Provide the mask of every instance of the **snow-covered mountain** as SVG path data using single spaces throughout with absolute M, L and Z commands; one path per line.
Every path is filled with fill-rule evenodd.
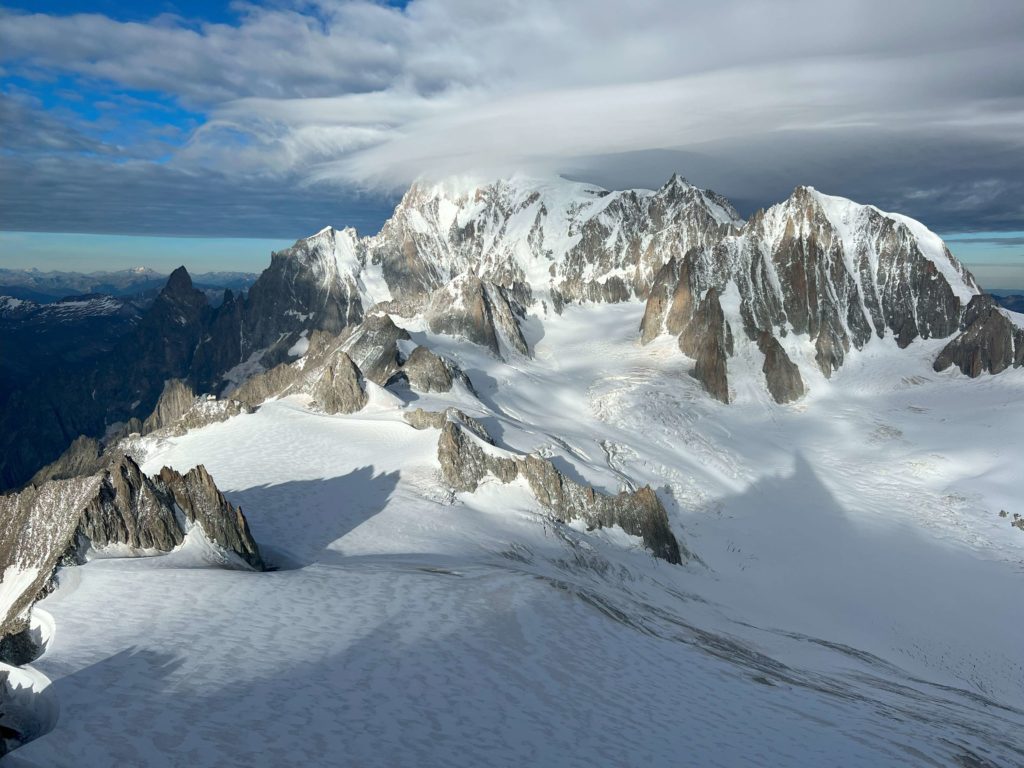
M 649 304 L 639 332 L 645 344 L 663 332 L 679 337 L 683 353 L 705 360 L 698 373 L 716 398 L 729 401 L 728 360 L 736 354 L 733 339 L 744 337 L 768 359 L 767 383 L 782 401 L 797 398 L 841 366 L 849 351 L 890 336 L 903 348 L 916 339 L 949 338 L 959 333 L 968 303 L 982 293 L 971 275 L 933 232 L 912 219 L 801 187 L 789 199 L 743 222 L 727 200 L 674 176 L 661 189 L 614 192 L 569 181 L 520 177 L 484 184 L 458 180 L 412 186 L 378 234 L 360 238 L 354 230 L 328 228 L 277 254 L 226 332 L 209 336 L 208 348 L 217 360 L 202 385 L 217 389 L 216 373 L 239 363 L 280 363 L 299 338 L 315 328 L 336 333 L 379 304 L 410 314 L 432 305 L 436 316 L 479 296 L 479 304 L 523 317 L 561 311 L 567 304 L 645 299 Z M 1024 352 L 1009 332 L 1009 364 L 1020 366 Z M 240 348 L 221 355 L 221 337 L 240 341 Z M 701 318 L 722 318 L 709 328 Z M 467 295 L 466 276 L 477 280 Z
M 0 720 L 11 766 L 166 765 L 184 754 L 190 765 L 662 765 L 684 760 L 699 765 L 1015 765 L 1024 761 L 1024 613 L 1014 610 L 1024 538 L 1018 476 L 1024 448 L 1022 317 L 995 306 L 936 236 L 914 221 L 805 188 L 743 223 L 728 203 L 675 177 L 659 191 L 608 192 L 584 184 L 518 177 L 487 184 L 458 180 L 412 188 L 378 235 L 329 227 L 277 254 L 249 292 L 211 309 L 180 269 L 138 325 L 172 342 L 139 336 L 79 385 L 111 401 L 105 433 L 79 438 L 17 494 L 3 495 L 0 604 L 8 632 L 0 656 L 30 664 L 1 666 Z M 115 376 L 132 355 L 141 372 L 133 378 Z

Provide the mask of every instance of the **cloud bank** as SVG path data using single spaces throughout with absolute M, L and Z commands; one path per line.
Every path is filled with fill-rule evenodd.
M 414 0 L 402 9 L 366 2 L 298 1 L 237 5 L 237 24 L 215 24 L 163 15 L 145 23 L 117 21 L 101 15 L 55 16 L 9 12 L 0 19 L 0 66 L 28 81 L 70 77 L 78 88 L 164 96 L 196 119 L 173 135 L 158 134 L 159 120 L 149 120 L 131 142 L 113 142 L 77 112 L 66 113 L 7 88 L 0 114 L 5 141 L 0 174 L 21 179 L 20 206 L 5 198 L 0 226 L 28 228 L 43 194 L 67 194 L 66 218 L 77 226 L 111 227 L 123 203 L 100 200 L 125 184 L 147 202 L 162 183 L 168 185 L 163 215 L 139 215 L 140 226 L 155 230 L 178 223 L 211 234 L 232 234 L 232 206 L 216 206 L 203 188 L 240 196 L 275 237 L 298 221 L 284 209 L 335 210 L 332 222 L 344 217 L 348 206 L 372 228 L 373 212 L 415 178 L 471 173 L 486 177 L 522 170 L 570 175 L 614 187 L 659 185 L 675 170 L 732 198 L 745 212 L 782 198 L 799 182 L 910 214 L 941 230 L 1024 229 L 1024 6 L 1015 0 L 975 6 L 946 1 L 735 2 L 520 0 L 491 4 L 464 0 Z

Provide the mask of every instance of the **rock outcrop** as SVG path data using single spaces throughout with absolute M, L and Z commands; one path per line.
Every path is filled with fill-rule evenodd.
M 943 371 L 955 364 L 962 373 L 974 378 L 985 372 L 996 374 L 1009 368 L 1024 365 L 1024 328 L 1018 327 L 989 295 L 978 295 L 970 301 L 961 322 L 961 332 L 950 341 L 939 354 L 933 366 L 936 371 Z
M 451 369 L 444 359 L 422 346 L 417 346 L 401 368 L 412 388 L 422 392 L 447 392 L 451 390 L 454 380 Z
M 232 399 L 239 402 L 248 409 L 256 409 L 267 400 L 284 394 L 301 379 L 303 368 L 293 363 L 281 363 L 267 371 L 249 377 L 236 389 L 231 391 L 228 396 Z
M 230 394 L 230 398 L 249 410 L 257 408 L 270 398 L 298 394 L 307 394 L 313 399 L 311 406 L 325 413 L 334 414 L 348 414 L 362 409 L 368 401 L 364 375 L 344 349 L 343 337 L 329 338 L 325 333 L 312 336 L 306 357 L 293 363 L 282 363 L 265 372 L 252 376 Z
M 180 379 L 170 379 L 164 382 L 164 387 L 153 411 L 143 422 L 142 434 L 149 433 L 170 425 L 177 421 L 191 408 L 196 396 L 191 387 L 184 381 Z
M 669 524 L 667 513 L 654 491 L 648 487 L 615 495 L 606 495 L 564 476 L 546 459 L 532 455 L 518 455 L 496 448 L 455 421 L 449 418 L 443 425 L 438 444 L 438 457 L 445 481 L 457 491 L 473 492 L 488 474 L 506 484 L 520 477 L 526 480 L 538 501 L 559 520 L 581 520 L 591 529 L 617 525 L 630 534 L 641 537 L 645 545 L 655 556 L 676 564 L 682 563 L 682 552 Z
M 679 334 L 679 346 L 682 352 L 696 360 L 692 374 L 712 396 L 724 403 L 728 403 L 730 398 L 726 359 L 733 354 L 733 338 L 731 329 L 725 318 L 717 289 L 709 288 L 692 317 Z
M 425 393 L 435 392 L 440 393 L 449 392 L 457 380 L 469 391 L 473 392 L 472 384 L 464 372 L 451 361 L 422 346 L 417 346 L 402 365 L 399 374 L 403 376 L 414 390 Z
M 147 477 L 129 456 L 119 456 L 101 473 L 97 493 L 83 509 L 78 525 L 75 555 L 80 561 L 91 551 L 102 551 L 112 547 L 138 554 L 168 553 L 182 544 L 193 526 L 197 526 L 209 541 L 224 550 L 226 556 L 235 556 L 243 566 L 262 571 L 263 563 L 244 516 L 224 498 L 205 469 L 200 465 L 184 475 L 166 467 L 155 477 Z
M 100 442 L 95 439 L 82 435 L 75 439 L 60 457 L 53 462 L 39 470 L 31 480 L 29 484 L 39 486 L 51 480 L 60 480 L 94 474 L 105 465 L 104 450 Z
M 368 380 L 382 387 L 401 367 L 404 359 L 399 342 L 411 342 L 411 338 L 406 330 L 397 326 L 388 314 L 373 314 L 366 317 L 360 324 L 351 326 L 340 337 L 338 347 L 346 352 Z M 311 347 L 316 346 L 311 340 Z
M 459 276 L 433 293 L 425 314 L 431 331 L 465 338 L 473 343 L 486 347 L 496 356 L 503 357 L 503 345 L 525 356 L 529 351 L 517 318 L 517 311 L 506 291 L 492 283 L 486 283 L 474 274 L 465 274 Z
M 767 332 L 762 332 L 758 338 L 758 346 L 765 358 L 762 368 L 765 377 L 768 390 L 777 403 L 781 404 L 791 402 L 798 399 L 804 395 L 805 389 L 797 364 L 793 363 L 780 343 L 776 338 Z
M 317 375 L 309 389 L 309 393 L 314 399 L 319 409 L 328 414 L 349 414 L 360 410 L 369 402 L 362 373 L 345 352 L 338 352 L 329 362 L 325 363 L 322 369 Z
M 257 545 L 250 532 L 247 521 L 241 510 L 226 500 L 203 465 L 198 465 L 183 475 L 168 467 L 164 467 L 154 479 L 155 483 L 172 496 L 179 509 L 183 512 L 189 525 L 197 525 L 208 540 L 224 551 L 240 559 L 254 570 L 265 570 L 265 565 Z
M 486 429 L 481 422 L 452 406 L 443 411 L 430 411 L 420 408 L 403 411 L 403 419 L 417 430 L 431 428 L 442 430 L 448 422 L 452 422 L 466 429 L 489 445 L 493 445 L 493 441 Z
M 59 565 L 83 563 L 92 552 L 119 555 L 152 555 L 170 552 L 180 546 L 194 528 L 221 553 L 220 565 L 261 571 L 265 567 L 244 515 L 224 498 L 202 465 L 183 474 L 165 467 L 156 477 L 147 477 L 129 456 L 116 455 L 107 466 L 92 475 L 51 481 L 0 497 L 0 569 L 5 587 L 0 612 L 0 636 L 23 630 L 29 608 Z

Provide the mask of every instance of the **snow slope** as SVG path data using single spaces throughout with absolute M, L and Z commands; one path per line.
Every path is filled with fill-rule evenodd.
M 754 365 L 734 365 L 734 404 L 725 407 L 705 395 L 670 337 L 639 347 L 640 303 L 569 307 L 563 315 L 533 317 L 525 330 L 535 356 L 497 360 L 473 345 L 429 333 L 421 318 L 395 318 L 414 338 L 460 363 L 479 394 L 425 395 L 395 390 L 414 409 L 456 405 L 484 423 L 500 448 L 540 451 L 563 472 L 607 490 L 651 483 L 692 557 L 682 568 L 657 560 L 621 530 L 588 531 L 550 521 L 524 485 L 487 482 L 474 494 L 450 495 L 439 484 L 435 429 L 417 431 L 403 421 L 399 401 L 380 397 L 373 407 L 349 416 L 320 416 L 292 397 L 180 437 L 144 440 L 145 472 L 205 464 L 230 501 L 242 506 L 274 572 L 256 574 L 195 568 L 188 559 L 100 560 L 61 573 L 60 587 L 41 604 L 56 624 L 44 655 L 32 665 L 61 709 L 52 730 L 6 758 L 10 766 L 517 765 L 1020 765 L 1024 759 L 1024 614 L 1013 605 L 1024 575 L 1024 536 L 997 513 L 1021 510 L 1018 470 L 1024 455 L 1024 371 L 975 380 L 930 369 L 940 341 L 920 341 L 900 351 L 890 336 L 851 353 L 844 367 L 795 406 L 778 406 L 768 399 Z M 812 360 L 811 343 L 794 338 L 791 357 Z

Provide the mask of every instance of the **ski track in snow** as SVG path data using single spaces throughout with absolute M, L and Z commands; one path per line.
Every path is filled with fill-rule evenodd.
M 877 338 L 826 383 L 808 365 L 814 351 L 796 357 L 811 391 L 798 405 L 776 406 L 753 375 L 761 368 L 744 338 L 736 342 L 749 364 L 729 367 L 736 402 L 726 407 L 704 395 L 671 338 L 641 348 L 635 340 L 643 306 L 628 303 L 569 309 L 545 319 L 535 358 L 500 362 L 463 341 L 429 334 L 417 318 L 395 320 L 464 367 L 480 395 L 414 395 L 410 407 L 458 406 L 484 422 L 502 448 L 543 451 L 563 471 L 608 492 L 649 483 L 660 493 L 680 540 L 696 557 L 682 568 L 656 560 L 622 530 L 586 531 L 550 521 L 522 483 L 485 482 L 476 494 L 453 496 L 440 489 L 435 430 L 416 431 L 386 404 L 345 418 L 314 414 L 292 398 L 180 437 L 149 442 L 144 471 L 204 463 L 228 498 L 245 510 L 254 536 L 278 571 L 256 574 L 195 568 L 182 557 L 97 561 L 62 573 L 60 589 L 41 603 L 56 624 L 45 653 L 32 667 L 53 682 L 42 694 L 60 708 L 53 730 L 7 757 L 10 766 L 198 766 L 759 765 L 855 766 L 1024 764 L 1024 613 L 1014 604 L 1024 573 L 1024 536 L 997 513 L 1020 510 L 1019 470 L 1024 454 L 1024 370 L 972 380 L 929 367 L 940 342 L 916 342 L 906 351 Z

